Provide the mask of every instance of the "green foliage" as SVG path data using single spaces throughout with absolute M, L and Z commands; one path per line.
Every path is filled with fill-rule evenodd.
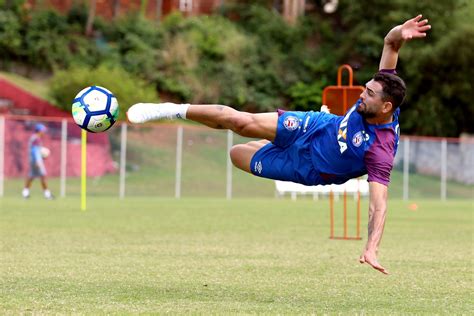
M 337 64 L 350 63 L 358 69 L 356 77 L 360 83 L 368 80 L 377 69 L 384 36 L 389 29 L 402 21 L 421 13 L 428 19 L 432 27 L 426 39 L 413 41 L 403 46 L 397 68 L 400 75 L 405 79 L 408 89 L 407 101 L 402 108 L 401 126 L 403 133 L 411 133 L 441 136 L 457 136 L 462 132 L 473 132 L 474 120 L 472 102 L 467 101 L 472 87 L 473 67 L 472 26 L 465 27 L 474 8 L 472 1 L 458 0 L 435 1 L 425 0 L 414 1 L 406 0 L 388 1 L 378 0 L 369 0 L 362 2 L 342 2 L 339 13 L 342 20 L 342 27 L 346 30 L 341 35 L 342 44 L 337 53 Z
M 16 14 L 19 14 L 25 11 L 25 0 L 0 0 L 0 9 L 3 10 L 7 10 Z
M 122 53 L 135 49 L 135 44 L 124 38 L 128 35 L 133 35 L 145 42 L 149 46 L 157 48 L 161 46 L 163 34 L 161 30 L 156 23 L 146 19 L 142 16 L 137 14 L 130 14 L 116 20 L 108 27 L 104 31 L 105 35 L 109 41 L 116 42 L 121 53 Z
M 0 10 L 0 55 L 4 56 L 4 58 L 7 56 L 13 57 L 13 56 L 21 54 L 21 49 L 20 51 L 22 41 L 21 28 L 21 24 L 17 15 L 10 11 Z
M 88 15 L 88 9 L 86 6 L 84 2 L 74 2 L 70 10 L 67 14 L 67 20 L 69 24 L 74 25 L 78 25 L 83 29 L 86 24 Z
M 302 38 L 298 28 L 289 26 L 280 14 L 273 10 L 269 10 L 263 6 L 257 5 L 250 5 L 246 6 L 238 6 L 239 10 L 240 18 L 237 22 L 244 30 L 253 35 L 258 37 L 262 43 L 262 50 L 269 46 L 277 45 L 280 51 L 284 50 L 288 50 L 296 44 L 301 42 Z
M 472 78 L 474 78 L 474 25 L 465 25 L 448 33 L 439 42 L 423 50 L 417 63 L 409 73 L 413 89 L 408 102 L 414 105 L 406 110 L 406 128 L 415 133 L 444 136 L 456 136 L 463 132 L 474 133 L 474 105 L 472 101 Z
M 68 31 L 68 25 L 65 17 L 54 11 L 34 11 L 29 22 L 25 38 L 25 42 L 28 62 L 36 66 L 42 68 L 46 68 L 63 67 L 68 65 L 72 59 L 72 55 L 68 48 L 68 39 L 65 35 Z
M 126 70 L 149 81 L 156 80 L 157 75 L 158 49 L 162 45 L 163 37 L 162 31 L 154 22 L 147 20 L 140 14 L 132 14 L 132 15 L 115 20 L 112 25 L 104 28 L 104 36 L 103 40 L 107 42 L 109 53 L 115 53 L 118 58 L 118 63 Z
M 365 1 L 341 2 L 338 14 L 342 22 L 341 26 L 344 31 L 339 34 L 341 47 L 337 49 L 338 63 L 349 63 L 359 70 L 358 77 L 361 83 L 367 81 L 378 68 L 379 59 L 383 45 L 383 39 L 388 30 L 403 21 L 421 13 L 424 17 L 429 19 L 432 29 L 426 39 L 414 41 L 404 46 L 401 52 L 402 56 L 412 50 L 418 50 L 430 43 L 437 42 L 456 25 L 452 15 L 463 7 L 461 3 L 465 0 L 451 0 L 441 1 L 421 0 L 417 1 L 405 0 L 386 1 L 382 0 L 367 0 Z M 419 57 L 414 53 L 413 59 L 401 58 L 399 64 L 399 73 L 403 74 L 405 69 Z
M 293 25 L 288 25 L 277 11 L 271 9 L 274 1 L 231 1 L 222 6 L 218 14 L 210 16 L 184 17 L 179 13 L 171 13 L 160 24 L 146 19 L 138 12 L 107 23 L 98 17 L 94 23 L 94 32 L 91 39 L 83 35 L 88 13 L 87 2 L 80 1 L 64 16 L 49 10 L 30 11 L 22 0 L 1 1 L 0 22 L 0 51 L 3 66 L 12 61 L 26 62 L 29 67 L 57 70 L 85 68 L 86 73 L 100 65 L 124 70 L 130 76 L 139 78 L 171 100 L 198 103 L 221 103 L 249 111 L 265 111 L 283 108 L 304 110 L 319 108 L 323 86 L 335 83 L 337 66 L 349 63 L 355 70 L 355 84 L 365 83 L 377 70 L 384 37 L 388 30 L 402 21 L 420 13 L 428 18 L 433 27 L 426 39 L 413 41 L 403 46 L 397 69 L 408 85 L 407 103 L 402 109 L 402 127 L 404 132 L 455 136 L 462 132 L 472 132 L 472 107 L 469 99 L 472 77 L 472 19 L 474 15 L 474 2 L 467 0 L 432 1 L 428 0 L 393 0 L 340 1 L 336 14 L 324 14 L 321 1 L 310 1 L 317 8 Z
M 288 95 L 293 99 L 293 104 L 292 108 L 299 111 L 306 111 L 317 110 L 321 107 L 322 97 L 322 91 L 324 88 L 323 82 L 317 81 L 310 84 L 306 84 L 302 82 L 299 82 L 289 88 Z
M 113 92 L 118 100 L 120 108 L 120 118 L 124 118 L 127 109 L 135 103 L 142 102 L 157 102 L 158 98 L 155 90 L 144 81 L 131 75 L 119 67 L 112 68 L 103 65 L 96 68 L 79 67 L 75 67 L 57 72 L 51 81 L 51 96 L 59 108 L 70 111 L 72 101 L 77 93 L 82 89 L 88 86 L 95 85 L 103 86 Z
M 160 64 L 159 68 L 162 76 L 157 81 L 159 89 L 165 91 L 176 94 L 180 99 L 196 103 L 223 103 L 232 105 L 237 108 L 252 107 L 259 109 L 274 108 L 283 102 L 277 98 L 280 86 L 277 82 L 277 89 L 272 88 L 279 79 L 276 70 L 282 68 L 278 61 L 273 64 L 274 70 L 269 67 L 274 60 L 269 58 L 258 58 L 258 40 L 254 37 L 248 36 L 228 20 L 219 16 L 203 17 L 184 19 L 177 15 L 172 15 L 163 22 L 166 44 L 160 52 Z

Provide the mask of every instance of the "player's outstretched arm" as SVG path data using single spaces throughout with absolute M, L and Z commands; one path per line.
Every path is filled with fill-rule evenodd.
M 379 69 L 395 69 L 397 64 L 399 50 L 405 41 L 411 40 L 413 39 L 426 37 L 426 32 L 432 27 L 428 23 L 427 19 L 422 19 L 422 14 L 408 20 L 402 24 L 395 27 L 390 30 L 385 37 L 383 50 L 381 59 Z
M 368 238 L 366 246 L 360 258 L 360 263 L 366 263 L 370 265 L 375 269 L 385 274 L 389 274 L 387 270 L 377 261 L 377 250 L 383 234 L 384 227 L 387 208 L 387 201 L 388 191 L 387 186 L 376 182 L 370 182 L 369 185 L 370 200 L 369 211 L 368 234 Z

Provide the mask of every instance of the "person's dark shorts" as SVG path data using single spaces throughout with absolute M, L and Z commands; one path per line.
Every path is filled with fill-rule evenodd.
M 30 178 L 45 176 L 46 174 L 44 169 L 38 167 L 36 163 L 32 162 L 30 162 L 30 166 L 29 177 L 32 177 Z
M 266 145 L 257 151 L 252 158 L 250 168 L 251 172 L 257 176 L 276 180 L 291 181 L 307 185 L 314 185 L 322 182 L 318 172 L 315 169 L 311 157 L 311 142 L 318 124 L 329 117 L 324 112 L 283 112 L 278 119 L 276 136 L 273 142 Z

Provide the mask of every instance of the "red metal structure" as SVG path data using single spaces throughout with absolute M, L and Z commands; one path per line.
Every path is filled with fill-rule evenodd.
M 132 0 L 95 0 L 96 14 L 107 19 L 113 18 L 142 10 L 147 18 L 157 20 L 175 11 L 180 11 L 187 16 L 192 16 L 202 14 L 210 14 L 222 4 L 223 0 L 166 0 L 152 1 Z M 64 13 L 69 11 L 73 5 L 78 3 L 78 1 L 72 0 L 28 0 L 27 2 L 31 8 L 35 9 L 40 8 L 54 8 L 60 12 Z M 90 5 L 91 1 L 84 1 L 85 5 Z
M 353 86 L 353 71 L 350 65 L 345 64 L 338 67 L 337 86 L 330 86 L 326 87 L 323 91 L 322 102 L 329 107 L 332 113 L 338 115 L 344 115 L 347 111 L 357 100 L 365 88 L 362 86 Z M 347 70 L 348 74 L 348 85 L 342 85 L 342 74 L 343 70 Z
M 324 89 L 322 99 L 324 105 L 327 105 L 332 113 L 338 115 L 344 115 L 347 111 L 357 100 L 365 88 L 362 86 L 353 86 L 353 73 L 352 69 L 349 65 L 345 64 L 338 67 L 337 86 L 329 86 Z M 357 195 L 357 208 L 356 231 L 356 236 L 348 236 L 347 209 L 347 194 L 345 191 L 343 197 L 344 201 L 343 210 L 343 236 L 335 236 L 334 231 L 334 194 L 331 190 L 330 195 L 330 238 L 333 239 L 356 240 L 360 240 L 360 191 Z M 348 85 L 342 85 L 342 74 L 343 70 L 347 70 L 348 74 Z

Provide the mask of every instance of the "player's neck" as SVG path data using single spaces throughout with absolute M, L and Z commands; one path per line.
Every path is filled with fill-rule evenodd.
M 393 122 L 393 114 L 390 114 L 390 115 L 382 117 L 379 117 L 369 118 L 365 120 L 370 124 L 375 125 L 384 125 Z

